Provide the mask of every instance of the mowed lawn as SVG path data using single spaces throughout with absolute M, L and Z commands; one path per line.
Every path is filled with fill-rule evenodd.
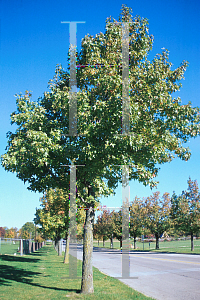
M 81 282 L 81 278 L 75 279 L 69 279 L 68 276 L 69 272 L 68 265 L 63 263 L 63 256 L 59 257 L 51 244 L 49 244 L 34 253 L 22 256 L 16 255 L 0 255 L 0 299 L 12 300 L 19 299 L 46 299 L 50 300 L 57 299 L 105 299 L 132 299 L 143 300 L 152 299 L 141 294 L 127 286 L 118 280 L 110 277 L 100 272 L 98 269 L 94 268 L 94 294 L 90 295 L 86 295 L 80 294 Z M 81 276 L 81 261 L 78 261 L 78 276 Z
M 13 255 L 15 252 L 17 255 L 19 248 L 19 242 L 21 241 L 15 241 L 13 245 L 13 242 L 8 241 L 4 242 L 6 241 L 2 242 L 1 240 L 0 249 L 0 255 L 3 254 L 9 254 Z
M 155 250 L 156 243 L 154 242 L 144 242 L 144 244 L 141 242 L 136 242 L 137 251 L 142 251 L 143 249 L 146 251 L 168 252 L 185 253 L 196 254 L 200 254 L 200 239 L 195 239 L 194 242 L 194 251 L 191 251 L 191 241 L 189 240 L 168 241 L 163 241 L 159 242 L 159 250 Z M 119 241 L 115 240 L 114 239 L 113 247 L 116 249 L 120 249 L 120 245 Z M 110 248 L 110 241 L 105 241 L 105 246 L 106 248 Z M 98 248 L 98 243 L 95 239 L 93 245 Z M 99 240 L 99 247 L 103 247 L 103 242 Z M 133 245 L 133 242 L 130 243 Z M 134 250 L 133 248 L 130 249 Z

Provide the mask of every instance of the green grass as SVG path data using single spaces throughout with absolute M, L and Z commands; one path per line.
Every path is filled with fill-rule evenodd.
M 81 283 L 81 279 L 71 279 L 67 278 L 68 272 L 68 265 L 63 263 L 63 256 L 59 257 L 54 249 L 52 245 L 47 245 L 34 253 L 22 256 L 2 255 L 0 257 L 0 300 L 31 299 L 46 299 L 50 300 L 59 299 L 97 299 L 102 300 L 117 299 L 115 300 L 128 299 L 146 300 L 151 298 L 147 297 L 127 286 L 118 280 L 101 273 L 98 269 L 93 268 L 94 276 L 94 294 L 90 295 L 86 295 L 80 294 Z M 81 261 L 78 261 L 78 276 L 81 275 Z
M 113 245 L 113 246 L 115 249 L 119 249 L 120 247 L 120 242 L 118 240 L 114 240 Z M 110 248 L 110 241 L 108 240 L 109 241 L 105 241 L 105 248 Z M 95 240 L 93 240 L 93 245 L 94 247 L 98 247 L 98 242 Z M 103 241 L 99 241 L 99 247 L 103 247 Z
M 155 250 L 156 243 L 155 242 L 151 242 L 149 248 L 149 242 L 144 242 L 144 249 L 143 247 L 143 243 L 138 241 L 137 241 L 136 245 L 137 247 L 137 251 L 147 251 L 166 252 L 184 253 L 195 254 L 200 254 L 200 239 L 195 239 L 194 242 L 194 251 L 191 251 L 191 241 L 189 240 L 169 241 L 165 241 L 159 242 L 159 250 Z M 114 241 L 114 248 L 116 249 L 120 249 L 120 245 L 119 241 Z M 105 248 L 110 248 L 110 241 L 105 241 Z M 98 245 L 97 241 L 94 241 L 93 245 L 98 248 Z M 99 243 L 99 247 L 103 247 L 103 243 L 101 240 Z
M 15 244 L 11 243 L 13 242 L 7 241 L 6 242 L 4 241 L 2 242 L 1 240 L 0 249 L 0 254 L 9 254 L 13 255 L 14 253 L 18 254 L 17 253 L 19 246 L 19 242 L 21 241 L 15 241 Z

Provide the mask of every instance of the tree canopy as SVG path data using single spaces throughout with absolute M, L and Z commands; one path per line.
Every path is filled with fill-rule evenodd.
M 142 200 L 136 196 L 134 200 L 130 204 L 130 228 L 129 233 L 130 231 L 130 236 L 134 238 L 134 249 L 136 249 L 136 237 L 138 237 L 142 235 L 143 233 L 143 228 L 145 224 L 145 220 L 146 216 L 145 213 L 144 204 Z
M 192 181 L 189 177 L 188 184 L 188 190 L 182 192 L 182 195 L 177 196 L 174 191 L 171 199 L 172 203 L 171 215 L 174 222 L 175 227 L 188 233 L 191 235 L 191 251 L 194 251 L 193 236 L 194 234 L 199 232 L 200 228 L 200 194 L 198 184 L 196 180 Z
M 28 239 L 34 239 L 35 237 L 35 231 L 36 229 L 33 222 L 27 222 L 22 226 L 20 236 L 21 234 L 21 238 Z
M 144 223 L 148 229 L 150 229 L 151 233 L 155 234 L 156 240 L 156 249 L 159 249 L 159 239 L 166 230 L 170 228 L 171 224 L 170 214 L 171 210 L 171 199 L 169 195 L 169 193 L 164 193 L 162 197 L 160 197 L 160 192 L 155 192 L 150 196 L 145 199 L 145 203 L 144 208 L 145 219 Z
M 37 209 L 36 212 L 34 222 L 42 227 L 39 230 L 42 234 L 44 238 L 49 239 L 47 238 L 57 241 L 64 237 L 68 231 L 69 223 L 69 195 L 63 191 L 59 189 L 49 189 L 40 199 L 41 204 L 41 208 Z

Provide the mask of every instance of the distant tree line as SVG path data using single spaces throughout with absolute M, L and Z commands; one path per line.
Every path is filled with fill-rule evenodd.
M 40 242 L 44 240 L 41 236 L 38 230 L 39 228 L 35 226 L 33 222 L 26 222 L 19 230 L 17 227 L 13 227 L 9 228 L 5 226 L 6 227 L 0 227 L 0 237 L 3 238 L 22 239 L 33 239 L 38 242 Z
M 175 193 L 170 197 L 169 193 L 165 193 L 161 196 L 159 191 L 155 192 L 150 196 L 142 199 L 137 197 L 130 203 L 129 235 L 134 239 L 134 249 L 136 249 L 136 238 L 143 236 L 154 236 L 156 240 L 156 249 L 159 249 L 159 240 L 164 233 L 171 236 L 180 235 L 191 235 L 191 250 L 194 251 L 194 236 L 199 234 L 200 230 L 200 194 L 198 184 L 196 180 L 192 181 L 189 177 L 187 191 L 183 191 L 180 196 Z M 11 238 L 34 239 L 41 241 L 45 239 L 51 239 L 57 242 L 62 238 L 66 238 L 67 244 L 69 244 L 68 237 L 69 221 L 70 223 L 69 212 L 69 195 L 61 189 L 49 189 L 41 199 L 41 208 L 37 209 L 35 215 L 34 222 L 26 222 L 19 230 L 15 227 L 0 227 L 0 237 L 5 238 Z M 102 240 L 104 246 L 106 240 L 110 240 L 110 246 L 113 247 L 113 238 L 120 240 L 120 246 L 122 246 L 122 208 L 118 211 L 110 211 L 104 207 L 103 213 L 97 217 L 93 230 L 94 237 L 98 241 Z M 77 202 L 77 239 L 83 238 L 83 230 L 85 219 L 85 210 L 80 207 Z M 68 261 L 66 252 L 64 262 Z
M 191 235 L 191 251 L 195 250 L 194 249 L 193 237 L 199 233 L 200 229 L 200 195 L 197 180 L 193 181 L 189 177 L 187 191 L 183 191 L 181 195 L 176 195 L 175 191 L 170 199 L 169 193 L 164 193 L 162 197 L 161 197 L 159 192 L 155 192 L 150 196 L 142 199 L 137 197 L 130 203 L 130 213 L 129 234 L 134 240 L 134 249 L 136 249 L 136 238 L 146 234 L 152 234 L 156 240 L 156 249 L 159 249 L 159 238 L 165 233 L 172 235 L 179 233 L 180 234 Z M 103 239 L 103 245 L 108 238 L 113 246 L 113 238 L 120 240 L 120 244 L 122 247 L 122 209 L 117 212 L 104 209 L 103 213 L 98 217 L 96 222 L 94 225 L 94 236 L 98 241 Z

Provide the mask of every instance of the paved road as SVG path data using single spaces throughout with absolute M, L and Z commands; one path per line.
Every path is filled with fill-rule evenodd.
M 130 277 L 139 277 L 136 279 L 120 279 L 124 283 L 148 296 L 152 297 L 159 300 L 200 300 L 200 255 L 172 254 L 149 252 L 130 252 Z M 106 274 L 113 277 L 121 277 L 121 252 L 117 250 L 113 250 L 94 247 L 93 256 L 93 265 L 101 271 Z M 78 246 L 78 259 L 82 259 L 82 246 Z

